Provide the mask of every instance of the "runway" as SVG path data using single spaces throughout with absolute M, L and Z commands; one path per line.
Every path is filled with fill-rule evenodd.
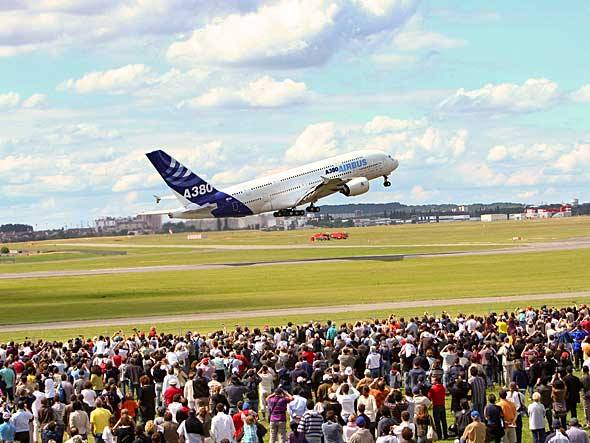
M 499 254 L 513 254 L 567 250 L 572 250 L 590 248 L 590 239 L 585 239 L 538 243 L 532 243 L 504 248 L 473 251 L 441 252 L 437 253 L 389 254 L 365 255 L 357 256 L 353 255 L 335 258 L 317 258 L 252 262 L 234 262 L 214 264 L 160 265 L 152 266 L 79 270 L 36 271 L 19 273 L 8 273 L 0 274 L 0 280 L 83 276 L 104 275 L 180 271 L 192 271 L 246 267 L 297 265 L 322 262 L 322 263 L 364 260 L 385 261 L 398 261 L 403 259 L 440 258 L 462 256 L 494 255 Z M 347 248 L 362 248 L 366 246 L 337 245 L 326 247 L 336 248 L 340 247 Z M 112 246 L 108 244 L 93 243 L 85 246 L 100 247 Z M 80 246 L 82 243 L 70 243 L 69 246 Z M 116 245 L 116 247 L 127 247 L 130 245 Z M 188 245 L 175 245 L 181 248 Z M 276 245 L 259 245 L 267 247 Z M 377 246 L 381 248 L 390 246 Z M 220 247 L 227 245 L 216 245 Z
M 413 300 L 398 302 L 387 302 L 367 304 L 354 304 L 346 305 L 285 308 L 244 311 L 232 311 L 201 313 L 197 313 L 129 318 L 67 321 L 11 325 L 0 326 L 0 333 L 23 331 L 34 331 L 96 327 L 114 327 L 164 323 L 215 320 L 230 320 L 263 317 L 275 317 L 291 315 L 310 315 L 309 319 L 313 320 L 317 314 L 331 314 L 347 312 L 359 312 L 359 317 L 369 316 L 371 311 L 383 311 L 407 308 L 424 308 L 445 307 L 461 305 L 480 305 L 521 301 L 526 302 L 544 300 L 567 300 L 580 303 L 590 296 L 590 291 L 581 291 L 583 292 L 532 294 L 492 297 L 480 297 L 476 295 L 463 298 L 432 300 Z

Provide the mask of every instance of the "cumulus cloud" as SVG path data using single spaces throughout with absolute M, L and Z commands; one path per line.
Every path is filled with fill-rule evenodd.
M 195 29 L 210 17 L 236 11 L 245 12 L 255 9 L 259 0 L 232 0 L 220 1 L 198 0 L 87 0 L 83 1 L 71 0 L 11 0 L 10 5 L 0 4 L 0 56 L 9 56 L 43 49 L 60 50 L 68 46 L 98 48 L 102 48 L 109 43 L 123 39 L 141 46 L 151 37 L 163 37 L 165 41 L 172 36 Z
M 19 105 L 20 101 L 20 96 L 18 93 L 12 92 L 7 92 L 9 93 L 0 94 L 0 108 L 4 109 L 8 109 L 17 107 Z
M 471 90 L 460 89 L 439 104 L 439 111 L 443 114 L 515 114 L 539 111 L 550 107 L 556 103 L 561 95 L 555 82 L 542 78 L 532 78 L 527 80 L 521 85 L 509 83 L 495 84 L 486 84 L 482 88 Z
M 191 109 L 216 107 L 225 108 L 256 107 L 279 107 L 300 104 L 306 101 L 310 95 L 304 82 L 296 82 L 290 79 L 286 79 L 282 81 L 277 81 L 268 76 L 264 76 L 251 82 L 239 89 L 235 89 L 220 87 L 211 89 L 205 93 L 193 99 L 181 101 L 177 107 Z
M 432 50 L 452 49 L 465 46 L 466 41 L 461 39 L 455 39 L 440 33 L 431 31 L 426 31 L 423 26 L 423 18 L 420 16 L 415 16 L 393 37 L 393 47 L 398 50 L 403 51 Z
M 416 202 L 422 202 L 430 200 L 434 196 L 439 192 L 437 191 L 430 191 L 426 190 L 422 185 L 416 185 L 412 187 L 410 193 L 411 199 Z
M 302 163 L 311 161 L 336 155 L 339 153 L 338 133 L 336 123 L 332 122 L 324 122 L 308 125 L 304 130 L 297 138 L 294 143 L 286 152 L 285 157 L 288 162 L 295 163 Z
M 556 144 L 539 143 L 524 145 L 526 144 L 507 145 L 497 145 L 488 150 L 487 159 L 492 162 L 497 162 L 509 159 L 527 163 L 533 162 L 546 161 L 556 158 L 559 154 L 567 149 L 565 146 Z
M 579 143 L 569 152 L 565 153 L 558 158 L 555 164 L 555 167 L 560 170 L 566 172 L 570 172 L 579 169 L 587 169 L 590 165 L 590 143 L 587 142 L 583 143 Z
M 382 33 L 396 29 L 414 14 L 418 0 L 280 0 L 260 6 L 256 11 L 244 14 L 232 14 L 218 18 L 195 30 L 189 38 L 174 43 L 168 48 L 167 57 L 171 62 L 192 65 L 204 63 L 242 65 L 253 65 L 273 67 L 297 67 L 317 65 L 326 61 L 339 49 L 358 41 L 364 41 L 369 38 L 378 38 Z
M 25 108 L 33 109 L 46 108 L 48 105 L 48 99 L 46 94 L 37 93 L 32 95 L 28 98 L 22 102 L 22 107 Z
M 386 132 L 395 132 L 419 128 L 426 125 L 426 119 L 414 120 L 398 119 L 387 116 L 376 116 L 364 125 L 364 131 L 369 134 L 380 134 Z
M 76 80 L 71 78 L 61 83 L 57 88 L 59 90 L 71 90 L 83 94 L 98 92 L 107 92 L 117 94 L 128 92 L 131 89 L 136 89 L 138 85 L 146 82 L 146 76 L 151 69 L 142 64 L 125 65 L 120 68 L 102 71 L 91 72 Z
M 570 99 L 575 102 L 584 103 L 590 103 L 590 84 L 586 84 L 570 94 Z
M 46 108 L 48 104 L 47 95 L 38 93 L 33 94 L 29 97 L 22 101 L 20 94 L 13 92 L 9 92 L 7 93 L 0 93 L 0 109 L 21 109 Z

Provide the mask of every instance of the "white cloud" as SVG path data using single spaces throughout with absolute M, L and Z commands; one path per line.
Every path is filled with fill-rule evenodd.
M 20 95 L 17 93 L 13 92 L 10 92 L 6 93 L 0 94 L 0 109 L 7 109 L 14 108 L 18 106 L 20 102 Z
M 589 103 L 590 101 L 590 84 L 586 84 L 570 94 L 570 99 L 575 102 L 584 103 Z
M 414 120 L 408 120 L 392 118 L 387 116 L 377 116 L 364 125 L 364 131 L 369 134 L 380 134 L 386 132 L 395 132 L 419 128 L 425 126 L 426 122 L 426 119 Z
M 28 98 L 22 102 L 22 108 L 46 108 L 48 104 L 48 100 L 46 94 L 37 93 L 32 95 Z
M 304 82 L 296 82 L 290 79 L 286 79 L 282 81 L 277 81 L 268 76 L 263 76 L 256 80 L 239 89 L 221 88 L 214 88 L 202 95 L 193 99 L 180 102 L 178 106 L 180 108 L 226 107 L 226 108 L 237 107 L 280 107 L 303 103 L 309 98 L 309 93 Z
M 393 40 L 393 47 L 398 50 L 405 51 L 430 50 L 452 49 L 464 46 L 467 41 L 460 39 L 455 39 L 440 33 L 425 30 L 423 17 L 419 15 L 415 15 L 406 23 L 404 27 L 395 34 Z
M 555 167 L 561 171 L 570 172 L 579 169 L 587 169 L 590 165 L 590 143 L 579 143 L 571 151 L 560 156 L 555 163 Z
M 506 146 L 500 145 L 496 145 L 489 150 L 487 157 L 488 160 L 493 162 L 500 161 L 504 160 L 507 156 L 508 154 L 508 150 Z
M 69 79 L 61 83 L 57 88 L 59 90 L 71 90 L 81 94 L 100 92 L 106 92 L 116 94 L 124 93 L 137 88 L 139 84 L 145 83 L 146 77 L 150 70 L 150 68 L 142 64 L 125 65 L 120 68 L 103 71 L 97 71 L 88 73 L 79 79 Z
M 371 56 L 371 59 L 376 63 L 381 65 L 396 66 L 407 65 L 411 65 L 419 59 L 415 56 L 411 55 L 406 55 L 391 53 L 378 53 Z
M 532 190 L 530 191 L 525 191 L 518 193 L 517 194 L 518 197 L 525 200 L 528 200 L 537 195 L 538 195 L 538 191 Z
M 336 155 L 339 153 L 338 148 L 338 139 L 336 124 L 333 122 L 324 122 L 309 125 L 304 130 L 297 138 L 294 143 L 286 152 L 285 156 L 287 161 L 293 163 L 303 163 Z
M 256 7 L 258 0 L 227 0 L 221 1 L 199 0 L 65 0 L 29 0 L 15 1 L 8 7 L 4 8 L 6 0 L 0 3 L 0 56 L 10 56 L 38 50 L 58 51 L 71 46 L 102 50 L 112 42 L 124 39 L 133 46 L 144 48 L 147 44 L 154 45 L 154 37 L 163 37 L 162 41 L 194 29 L 211 16 L 236 11 L 248 11 Z
M 542 168 L 523 168 L 525 169 L 520 169 L 512 173 L 506 180 L 505 184 L 509 186 L 532 186 L 538 184 L 543 176 L 543 172 Z
M 498 114 L 510 114 L 534 112 L 548 108 L 554 104 L 560 97 L 557 84 L 546 79 L 541 78 L 537 79 L 533 78 L 527 80 L 521 85 L 508 83 L 498 84 L 486 84 L 481 89 L 470 90 L 460 89 L 454 94 L 440 103 L 439 108 L 440 113 L 459 114 L 479 113 Z
M 458 165 L 457 169 L 460 174 L 460 176 L 465 183 L 471 186 L 481 187 L 496 186 L 504 184 L 506 180 L 506 176 L 503 174 L 494 172 L 486 163 L 479 161 L 474 161 L 472 162 L 466 162 Z
M 428 191 L 424 189 L 422 185 L 416 185 L 412 187 L 410 193 L 411 199 L 416 202 L 422 202 L 430 200 L 434 196 L 439 192 L 435 191 Z
M 449 142 L 453 157 L 457 157 L 464 153 L 466 149 L 466 144 L 469 133 L 466 129 L 458 129 L 455 133 L 451 138 Z
M 168 48 L 167 57 L 171 62 L 191 65 L 204 63 L 266 66 L 275 67 L 298 67 L 322 64 L 342 47 L 369 38 L 377 38 L 385 31 L 396 29 L 414 14 L 417 0 L 279 0 L 261 6 L 254 12 L 243 14 L 232 14 L 212 21 L 206 25 L 196 29 L 188 39 L 175 42 Z

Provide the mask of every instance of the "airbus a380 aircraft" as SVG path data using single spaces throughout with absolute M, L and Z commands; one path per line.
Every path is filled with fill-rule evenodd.
M 305 204 L 307 212 L 318 212 L 319 208 L 314 205 L 319 199 L 338 192 L 348 196 L 356 196 L 366 193 L 369 189 L 369 181 L 379 177 L 384 177 L 384 186 L 390 187 L 388 177 L 399 165 L 397 160 L 382 152 L 371 150 L 358 151 L 322 160 L 283 172 L 270 175 L 229 187 L 221 191 L 192 172 L 161 149 L 145 154 L 184 207 L 175 210 L 154 212 L 162 214 L 168 214 L 170 218 L 185 219 L 217 218 L 222 217 L 240 217 L 274 211 L 274 217 L 302 216 L 306 211 L 295 209 Z

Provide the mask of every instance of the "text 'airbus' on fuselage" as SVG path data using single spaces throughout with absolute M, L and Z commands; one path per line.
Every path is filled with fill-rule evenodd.
M 306 211 L 311 212 L 320 211 L 314 204 L 320 199 L 339 192 L 347 196 L 357 196 L 369 191 L 369 181 L 380 177 L 384 178 L 383 186 L 391 186 L 388 177 L 399 165 L 398 161 L 383 152 L 372 150 L 358 151 L 322 160 L 283 172 L 270 175 L 229 187 L 221 191 L 195 174 L 161 149 L 145 154 L 181 203 L 182 207 L 172 211 L 154 212 L 168 214 L 170 218 L 191 219 L 230 217 L 241 217 L 273 211 L 276 217 L 305 215 L 305 211 L 296 208 L 307 204 Z

